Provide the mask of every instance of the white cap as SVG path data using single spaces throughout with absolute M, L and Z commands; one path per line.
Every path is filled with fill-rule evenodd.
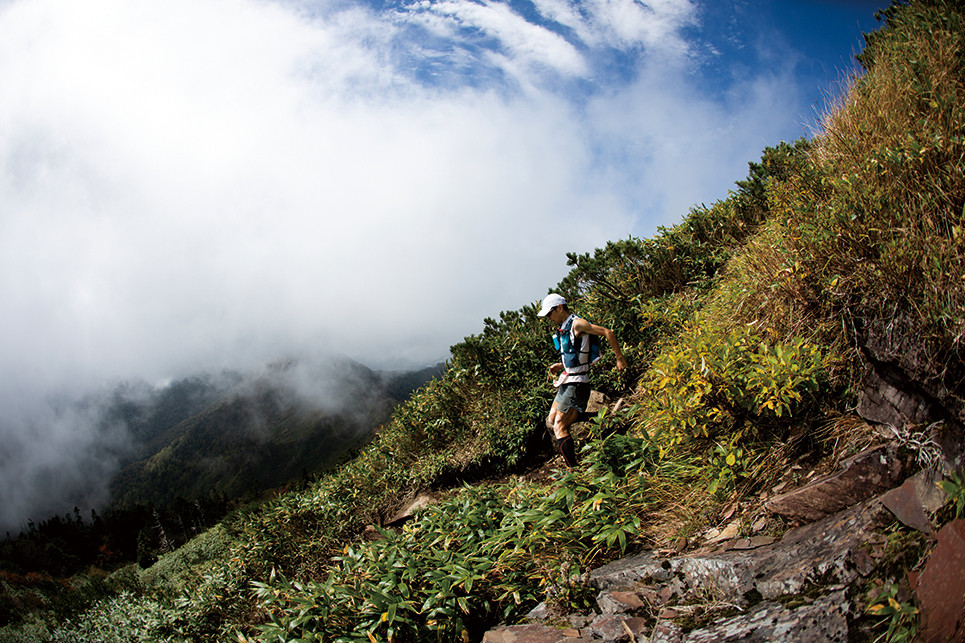
M 551 293 L 542 300 L 542 307 L 538 315 L 540 317 L 544 317 L 554 308 L 562 304 L 566 304 L 566 300 L 560 295 L 555 293 Z

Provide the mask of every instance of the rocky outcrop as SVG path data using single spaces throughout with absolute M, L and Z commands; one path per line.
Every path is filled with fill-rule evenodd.
M 958 519 L 944 526 L 937 534 L 937 544 L 922 572 L 913 582 L 921 613 L 922 629 L 922 640 L 928 642 L 965 643 L 965 520 Z
M 553 643 L 583 640 L 612 641 L 661 641 L 665 643 L 700 643 L 714 641 L 847 641 L 849 634 L 848 623 L 860 585 L 876 569 L 877 561 L 868 545 L 885 541 L 877 531 L 892 518 L 877 497 L 787 533 L 782 540 L 751 549 L 737 549 L 738 540 L 715 548 L 667 558 L 648 552 L 612 563 L 592 572 L 590 582 L 598 591 L 594 614 L 557 617 L 543 604 L 530 613 L 526 623 L 499 628 L 484 635 L 484 643 Z
M 889 444 L 866 450 L 844 461 L 839 471 L 810 483 L 802 487 L 771 498 L 765 505 L 768 510 L 781 515 L 799 524 L 815 521 L 840 511 L 857 503 L 891 489 L 902 482 L 908 474 L 910 464 L 899 457 L 897 445 Z
M 703 549 L 672 556 L 650 551 L 613 562 L 590 573 L 588 583 L 597 593 L 593 613 L 561 615 L 542 603 L 521 623 L 501 627 L 486 633 L 483 643 L 557 643 L 568 641 L 699 643 L 715 641 L 798 641 L 818 643 L 853 639 L 853 625 L 865 612 L 869 586 L 891 575 L 886 528 L 896 520 L 926 535 L 936 533 L 930 517 L 945 501 L 934 473 L 922 472 L 904 479 L 911 464 L 902 460 L 893 445 L 871 449 L 843 463 L 841 470 L 770 501 L 769 508 L 798 516 L 805 524 L 789 531 L 779 540 L 764 536 L 707 540 Z M 938 532 L 938 545 L 921 573 L 909 575 L 908 584 L 921 608 L 925 640 L 965 642 L 965 575 L 965 521 L 957 519 Z
M 812 524 L 790 531 L 780 541 L 752 550 L 718 549 L 696 552 L 668 559 L 655 558 L 647 554 L 619 561 L 595 571 L 591 577 L 602 591 L 632 586 L 656 587 L 677 603 L 688 603 L 695 599 L 712 599 L 742 610 L 761 600 L 772 600 L 800 594 L 818 579 L 825 585 L 846 585 L 874 567 L 861 546 L 873 539 L 882 515 L 881 502 L 870 501 Z
M 882 503 L 901 522 L 907 526 L 927 534 L 933 533 L 933 528 L 928 514 L 933 513 L 945 503 L 945 495 L 938 485 L 939 477 L 933 472 L 923 471 L 908 479 L 900 486 L 889 491 L 882 496 Z
M 414 499 L 408 500 L 396 511 L 382 522 L 382 527 L 400 527 L 414 518 L 416 512 L 423 509 L 431 504 L 434 504 L 439 501 L 435 494 L 423 492 L 416 495 Z
M 869 421 L 891 427 L 901 439 L 933 443 L 942 457 L 941 464 L 947 472 L 961 470 L 965 464 L 965 362 L 961 355 L 951 354 L 948 348 L 934 345 L 925 339 L 927 335 L 910 316 L 899 314 L 892 318 L 865 320 L 860 324 L 859 341 L 865 363 L 865 372 L 857 407 L 858 413 Z

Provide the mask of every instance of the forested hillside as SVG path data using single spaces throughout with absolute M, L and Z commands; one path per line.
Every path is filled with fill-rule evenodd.
M 323 470 L 342 460 L 345 452 L 368 441 L 373 428 L 387 419 L 393 407 L 440 371 L 441 367 L 397 374 L 377 372 L 348 358 L 331 356 L 318 360 L 285 360 L 253 374 L 229 373 L 188 378 L 165 387 L 156 397 L 140 404 L 119 397 L 112 408 L 127 410 L 126 422 L 139 448 L 110 483 L 113 509 L 148 503 L 166 504 L 180 498 L 199 498 L 213 491 L 231 499 L 247 498 L 297 478 Z
M 283 488 L 304 486 L 316 475 L 349 458 L 352 450 L 370 441 L 374 428 L 389 417 L 392 409 L 428 380 L 442 372 L 442 364 L 416 371 L 380 372 L 344 357 L 328 356 L 322 359 L 283 360 L 252 372 L 201 373 L 158 386 L 140 382 L 115 384 L 107 393 L 93 393 L 74 403 L 97 421 L 97 430 L 126 434 L 125 447 L 118 450 L 121 467 L 110 479 L 111 502 L 91 510 L 89 520 L 75 507 L 73 513 L 28 521 L 23 531 L 0 542 L 0 571 L 8 581 L 0 608 L 5 620 L 19 612 L 23 604 L 41 596 L 57 611 L 65 601 L 69 610 L 89 598 L 70 593 L 57 579 L 69 578 L 93 566 L 105 573 L 134 562 L 144 568 L 221 520 L 227 512 L 264 495 L 276 495 Z
M 584 578 L 592 568 L 642 549 L 685 550 L 740 507 L 742 531 L 780 537 L 791 523 L 763 508 L 760 498 L 778 485 L 803 485 L 796 471 L 826 471 L 865 447 L 889 439 L 858 412 L 873 384 L 915 399 L 916 416 L 891 427 L 914 466 L 943 476 L 948 502 L 929 518 L 939 527 L 965 514 L 962 449 L 965 421 L 965 9 L 958 1 L 922 0 L 890 7 L 859 58 L 862 71 L 813 138 L 767 148 L 726 200 L 694 209 L 650 239 L 618 239 L 589 254 L 568 256 L 569 275 L 546 289 L 561 292 L 581 315 L 615 331 L 631 367 L 619 373 L 609 350 L 594 370 L 593 386 L 616 402 L 579 427 L 580 466 L 568 471 L 551 456 L 542 422 L 553 396 L 546 369 L 554 357 L 549 328 L 531 303 L 485 320 L 479 333 L 452 347 L 447 370 L 398 407 L 370 443 L 334 471 L 274 499 L 244 507 L 145 570 L 130 566 L 110 574 L 94 569 L 70 582 L 100 599 L 82 613 L 29 611 L 22 600 L 2 636 L 19 641 L 476 641 L 496 623 L 515 622 L 541 601 L 565 609 L 586 609 L 593 598 Z M 931 546 L 925 536 L 898 523 L 890 525 L 880 562 L 849 618 L 854 640 L 908 640 L 918 621 L 907 578 Z M 437 498 L 400 528 L 382 523 L 421 491 Z

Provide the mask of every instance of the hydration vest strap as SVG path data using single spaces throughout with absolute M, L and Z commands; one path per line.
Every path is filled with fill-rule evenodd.
M 586 333 L 576 337 L 572 327 L 578 316 L 572 313 L 552 337 L 557 349 L 560 350 L 566 376 L 581 377 L 589 376 L 590 366 L 599 359 L 599 344 L 596 337 Z

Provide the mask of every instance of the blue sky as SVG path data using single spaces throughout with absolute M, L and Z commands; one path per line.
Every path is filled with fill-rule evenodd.
M 204 368 L 245 367 L 292 354 L 336 350 L 375 366 L 423 365 L 446 358 L 449 346 L 481 330 L 481 319 L 537 301 L 566 274 L 565 252 L 585 252 L 627 235 L 646 237 L 681 220 L 693 205 L 724 199 L 764 147 L 814 134 L 829 97 L 840 91 L 863 31 L 875 30 L 877 2 L 638 0 L 415 0 L 364 3 L 350 0 L 0 0 L 0 331 L 0 440 L 24 453 L 16 475 L 29 487 L 38 470 L 62 469 L 50 453 L 86 453 L 93 448 L 71 423 L 40 421 L 49 394 L 132 377 L 158 382 Z M 0 504 L 20 507 L 22 499 L 13 491 Z

